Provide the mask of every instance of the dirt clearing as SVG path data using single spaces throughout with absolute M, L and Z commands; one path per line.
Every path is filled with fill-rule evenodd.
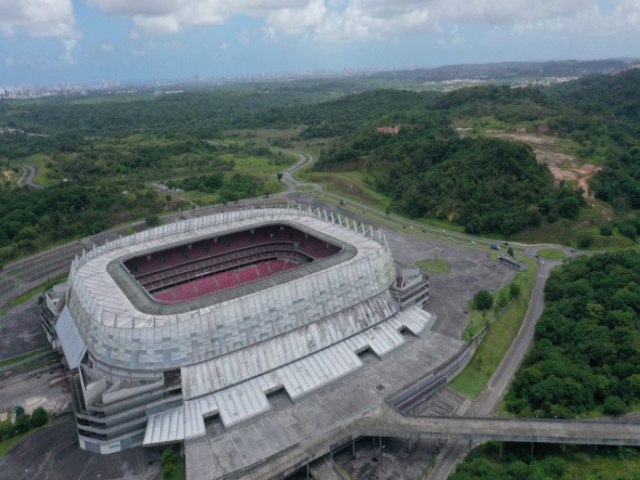
M 584 197 L 592 204 L 595 200 L 594 196 L 589 187 L 589 179 L 602 168 L 591 164 L 583 163 L 575 156 L 561 151 L 562 147 L 558 145 L 557 138 L 549 135 L 536 134 L 532 133 L 510 133 L 496 130 L 484 132 L 488 135 L 499 138 L 513 140 L 529 144 L 531 146 L 538 161 L 547 165 L 557 182 L 563 181 L 573 183 L 579 186 L 583 191 Z

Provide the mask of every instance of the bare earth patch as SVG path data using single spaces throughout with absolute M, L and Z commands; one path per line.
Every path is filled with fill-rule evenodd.
M 6 180 L 10 180 L 14 172 L 11 170 L 7 170 L 2 172 Z
M 584 198 L 593 203 L 595 198 L 589 187 L 589 179 L 602 168 L 588 163 L 583 164 L 574 156 L 566 153 L 560 152 L 554 136 L 529 133 L 510 133 L 497 130 L 491 130 L 486 132 L 490 136 L 517 141 L 529 144 L 531 146 L 538 161 L 546 164 L 557 182 L 563 181 L 568 182 L 575 182 L 583 191 Z

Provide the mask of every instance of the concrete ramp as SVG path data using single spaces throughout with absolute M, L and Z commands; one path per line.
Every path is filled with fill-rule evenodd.
M 331 458 L 324 458 L 313 464 L 310 468 L 311 479 L 312 478 L 316 480 L 344 480 L 337 467 Z

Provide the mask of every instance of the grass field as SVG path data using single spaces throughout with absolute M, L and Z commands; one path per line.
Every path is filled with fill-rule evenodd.
M 16 435 L 10 438 L 0 441 L 0 458 L 2 458 L 12 447 L 16 445 L 29 436 L 33 433 L 43 428 L 46 428 L 47 425 L 44 426 L 37 429 L 30 430 L 24 433 Z
M 478 397 L 515 338 L 527 311 L 537 272 L 537 263 L 525 258 L 519 258 L 530 266 L 527 271 L 518 273 L 513 281 L 520 285 L 521 291 L 519 297 L 515 299 L 489 328 L 487 333 L 475 353 L 472 359 L 462 372 L 450 382 L 450 386 L 460 393 L 472 398 Z
M 30 358 L 37 356 L 51 349 L 48 348 L 41 348 L 36 350 L 22 354 L 11 357 L 0 361 L 0 369 L 29 359 Z
M 391 203 L 389 198 L 377 192 L 366 183 L 365 177 L 365 173 L 361 171 L 335 172 L 315 172 L 305 171 L 300 173 L 300 178 L 306 181 L 321 183 L 328 191 L 340 194 L 348 198 L 370 204 L 378 208 L 384 209 Z
M 7 303 L 11 306 L 16 306 L 42 293 L 49 288 L 50 285 L 54 285 L 58 283 L 64 282 L 67 278 L 69 274 L 65 273 L 54 278 L 50 279 L 45 283 L 33 288 L 14 298 Z
M 424 259 L 416 262 L 417 267 L 424 271 L 428 273 L 434 274 L 445 275 L 449 273 L 451 269 L 450 263 L 445 260 L 439 259 Z
M 537 253 L 540 258 L 552 260 L 561 260 L 566 258 L 566 254 L 562 251 L 557 249 L 549 248 L 544 249 L 540 249 Z

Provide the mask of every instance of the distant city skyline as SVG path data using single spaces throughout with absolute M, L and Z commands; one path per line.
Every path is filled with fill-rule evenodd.
M 307 72 L 422 67 L 468 63 L 640 57 L 640 0 L 233 0 L 85 0 L 0 0 L 0 85 L 19 84 L 90 83 L 104 80 L 137 81 L 202 77 L 233 77 Z

